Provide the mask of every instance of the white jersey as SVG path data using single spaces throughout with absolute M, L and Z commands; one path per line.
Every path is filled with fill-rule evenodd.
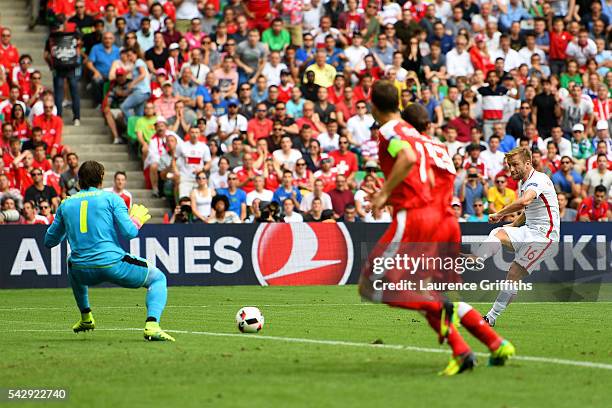
M 556 191 L 550 178 L 544 173 L 532 170 L 529 176 L 525 182 L 521 180 L 518 187 L 519 196 L 523 196 L 527 190 L 531 190 L 536 193 L 536 197 L 525 209 L 525 213 L 526 219 L 525 226 L 543 236 L 558 243 L 560 235 L 560 214 Z
M 202 169 L 205 163 L 211 160 L 211 156 L 209 148 L 206 143 L 205 143 L 199 141 L 194 144 L 190 142 L 184 143 L 177 147 L 177 166 L 181 175 L 181 181 L 194 180 L 195 178 L 195 171 Z

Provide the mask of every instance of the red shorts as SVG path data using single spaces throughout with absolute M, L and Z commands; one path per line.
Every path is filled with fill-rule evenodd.
M 422 282 L 442 282 L 455 281 L 458 275 L 447 268 L 448 257 L 455 257 L 459 252 L 460 232 L 457 220 L 450 212 L 436 211 L 430 207 L 419 209 L 401 210 L 396 213 L 393 221 L 370 253 L 361 276 L 361 283 L 370 289 L 372 300 L 387 303 L 421 301 L 440 301 L 444 296 L 440 293 L 419 291 Z M 410 282 L 413 286 L 410 290 L 405 287 L 381 289 L 381 282 L 404 285 Z M 369 298 L 367 288 L 364 292 L 362 287 L 362 294 Z M 393 263 L 388 259 L 399 260 Z

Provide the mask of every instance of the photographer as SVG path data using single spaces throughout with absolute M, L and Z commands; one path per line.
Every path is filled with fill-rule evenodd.
M 193 224 L 195 219 L 192 210 L 191 203 L 191 199 L 188 197 L 181 197 L 178 204 L 175 208 L 173 213 L 169 221 L 170 224 Z
M 469 167 L 467 170 L 467 175 L 462 184 L 460 191 L 460 199 L 463 203 L 463 207 L 468 215 L 474 215 L 474 205 L 477 199 L 484 200 L 486 199 L 485 194 L 485 189 L 486 181 L 483 176 L 479 174 L 477 167 Z

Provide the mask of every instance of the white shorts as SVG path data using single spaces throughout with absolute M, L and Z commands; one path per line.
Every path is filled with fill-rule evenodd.
M 556 243 L 552 240 L 541 234 L 537 231 L 526 226 L 516 227 L 505 226 L 501 227 L 507 234 L 511 242 L 515 252 L 515 257 L 514 262 L 524 267 L 529 274 L 538 268 L 542 261 L 554 257 L 556 253 Z
M 111 116 L 112 114 L 113 119 L 117 120 L 122 113 L 121 109 L 117 108 L 111 108 L 110 110 Z
M 197 185 L 195 181 L 187 180 L 189 181 L 180 181 L 178 190 L 179 194 L 179 199 L 183 197 L 190 197 L 190 194 L 193 189 L 197 187 Z

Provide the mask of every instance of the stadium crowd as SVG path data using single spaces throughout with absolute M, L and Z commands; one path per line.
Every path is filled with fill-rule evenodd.
M 378 128 L 369 110 L 372 83 L 384 77 L 395 84 L 403 108 L 413 103 L 424 104 L 432 121 L 427 133 L 446 143 L 457 175 L 452 205 L 460 221 L 481 222 L 516 198 L 517 185 L 504 162 L 504 153 L 519 145 L 532 149 L 534 167 L 550 176 L 557 190 L 563 221 L 608 221 L 612 215 L 612 157 L 611 120 L 612 52 L 612 0 L 416 0 L 412 1 L 370 0 L 50 0 L 45 6 L 50 33 L 44 56 L 53 73 L 53 91 L 40 85 L 41 73 L 30 68 L 33 59 L 10 44 L 11 29 L 2 27 L 0 46 L 0 109 L 2 116 L 3 172 L 0 176 L 1 210 L 20 210 L 19 223 L 49 223 L 61 199 L 77 191 L 78 154 L 62 142 L 62 108 L 72 106 L 73 126 L 80 126 L 79 81 L 84 81 L 117 144 L 129 142 L 136 153 L 153 196 L 166 198 L 170 204 L 165 223 L 299 222 L 303 221 L 386 222 L 392 220 L 388 209 L 372 212 L 368 199 L 383 183 L 378 161 Z M 116 173 L 113 188 L 131 206 L 125 173 Z

